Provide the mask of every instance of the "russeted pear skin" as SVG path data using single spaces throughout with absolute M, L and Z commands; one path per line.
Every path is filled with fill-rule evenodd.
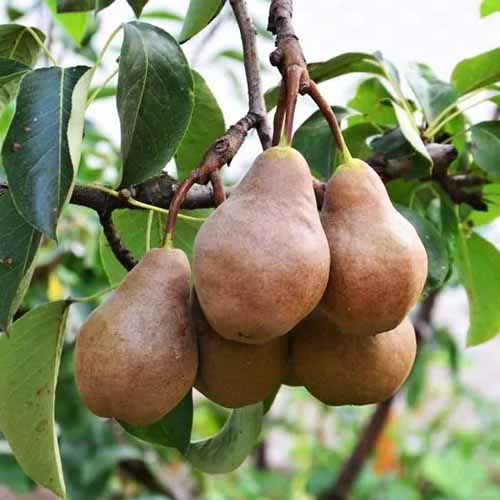
M 329 243 L 331 258 L 331 267 L 329 281 L 321 306 L 344 334 L 365 336 L 391 330 L 399 325 L 419 298 L 427 278 L 427 257 L 425 249 L 414 227 L 394 208 L 383 183 L 371 167 L 363 161 L 354 159 L 349 163 L 339 167 L 327 183 L 324 201 L 320 216 Z
M 198 340 L 200 361 L 195 387 L 213 402 L 228 408 L 237 408 L 262 401 L 279 389 L 287 372 L 288 352 L 288 344 L 286 336 L 282 336 L 272 340 L 265 344 L 255 345 L 241 343 L 225 339 L 218 335 L 207 322 L 204 316 L 195 293 L 193 293 L 191 299 L 191 314 Z
M 317 309 L 295 328 L 291 347 L 293 368 L 298 382 L 306 387 L 311 394 L 327 405 L 364 405 L 384 401 L 396 392 L 409 375 L 416 356 L 416 337 L 412 324 L 406 317 L 400 325 L 391 331 L 370 336 L 342 335 L 323 312 Z
M 197 345 L 189 316 L 190 268 L 186 255 L 181 250 L 151 249 L 127 276 L 110 298 L 93 312 L 82 327 L 76 341 L 76 380 L 81 397 L 92 412 L 101 417 L 112 417 L 130 424 L 147 425 L 156 422 L 176 406 L 192 387 L 195 379 L 198 363 Z
M 209 323 L 218 334 L 227 339 L 247 343 L 263 343 L 285 334 L 314 309 L 324 292 L 328 278 L 330 257 L 327 241 L 320 222 L 309 168 L 301 154 L 290 147 L 278 146 L 269 149 L 260 155 L 228 200 L 218 207 L 203 225 L 195 238 L 193 269 L 195 286 L 202 308 Z

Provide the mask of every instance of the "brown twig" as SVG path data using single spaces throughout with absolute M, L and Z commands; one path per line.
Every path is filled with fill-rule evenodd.
M 308 90 L 308 93 L 314 101 L 324 116 L 327 121 L 335 140 L 338 149 L 341 154 L 343 154 L 345 150 L 345 145 L 339 124 L 333 111 L 330 105 L 322 95 L 316 83 L 311 80 Z
M 249 104 L 249 111 L 253 113 L 259 118 L 256 127 L 261 143 L 263 150 L 268 149 L 271 145 L 271 129 L 266 110 L 263 95 L 262 84 L 259 65 L 259 58 L 257 48 L 256 31 L 248 11 L 247 0 L 229 0 L 238 24 L 243 46 L 244 62 L 247 84 Z
M 214 202 L 215 206 L 217 207 L 223 203 L 226 199 L 225 190 L 220 170 L 216 170 L 210 174 L 210 181 L 213 188 Z
M 284 123 L 286 114 L 286 100 L 287 96 L 286 87 L 286 82 L 284 78 L 281 83 L 280 89 L 280 93 L 277 107 L 274 118 L 273 127 L 273 132 L 272 145 L 275 146 L 279 144 L 282 136 Z
M 137 262 L 128 248 L 124 244 L 114 225 L 112 218 L 112 211 L 106 211 L 98 215 L 105 236 L 114 255 L 127 271 L 130 271 L 137 263 Z
M 249 131 L 256 126 L 259 121 L 259 117 L 250 111 L 249 113 L 234 125 L 229 128 L 225 135 L 214 143 L 206 153 L 200 164 L 200 166 L 191 172 L 179 186 L 170 203 L 166 226 L 165 239 L 172 239 L 178 213 L 187 195 L 191 188 L 195 183 L 202 184 L 206 184 L 210 178 L 211 174 L 222 167 L 225 164 L 229 164 L 242 145 Z

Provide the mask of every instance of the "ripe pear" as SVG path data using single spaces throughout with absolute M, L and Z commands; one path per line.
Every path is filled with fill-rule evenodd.
M 219 405 L 229 408 L 237 408 L 259 402 L 264 400 L 278 390 L 287 372 L 288 356 L 288 343 L 285 335 L 274 339 L 265 344 L 257 345 L 246 344 L 225 339 L 217 334 L 206 321 L 195 292 L 191 299 L 191 315 L 196 333 L 198 338 L 200 362 L 195 387 L 207 397 Z
M 371 167 L 361 160 L 354 159 L 337 169 L 326 185 L 324 201 L 320 216 L 329 243 L 331 258 L 330 278 L 321 306 L 343 333 L 363 336 L 391 330 L 399 325 L 419 298 L 427 278 L 427 257 L 425 249 L 414 228 L 393 206 L 383 183 Z
M 285 334 L 312 311 L 323 295 L 328 279 L 330 258 L 328 244 L 320 222 L 308 164 L 301 154 L 290 147 L 278 146 L 269 149 L 260 155 L 228 200 L 218 207 L 200 229 L 195 240 L 193 269 L 195 286 L 202 308 L 209 323 L 218 334 L 227 339 L 247 343 L 264 343 Z
M 190 266 L 186 256 L 181 250 L 152 249 L 126 277 L 110 298 L 93 312 L 82 327 L 76 342 L 76 380 L 81 397 L 92 412 L 101 417 L 112 417 L 131 424 L 146 425 L 156 422 L 176 406 L 193 386 L 198 364 L 197 346 L 189 316 Z
M 391 331 L 370 336 L 342 335 L 338 329 L 320 309 L 316 310 L 295 328 L 291 348 L 293 370 L 298 382 L 306 387 L 311 394 L 324 403 L 330 405 L 364 405 L 383 401 L 393 395 L 406 379 L 410 372 L 416 356 L 416 336 L 411 322 L 406 317 L 401 324 Z

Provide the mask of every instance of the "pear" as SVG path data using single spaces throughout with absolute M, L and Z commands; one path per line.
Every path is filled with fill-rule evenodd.
M 427 277 L 427 257 L 425 249 L 414 228 L 393 206 L 383 183 L 371 167 L 363 161 L 354 159 L 338 168 L 327 184 L 323 205 L 320 216 L 329 243 L 331 258 L 331 267 L 328 285 L 321 306 L 343 333 L 363 336 L 391 330 L 401 323 L 421 294 Z
M 411 322 L 406 317 L 401 324 L 391 331 L 370 336 L 342 335 L 338 329 L 320 309 L 316 309 L 313 313 L 296 327 L 293 332 L 291 351 L 293 370 L 297 382 L 306 387 L 311 394 L 324 403 L 330 405 L 364 405 L 383 401 L 395 393 L 409 375 L 416 356 L 416 336 Z
M 288 343 L 286 335 L 274 339 L 265 344 L 258 345 L 246 344 L 225 339 L 215 333 L 206 320 L 194 292 L 191 299 L 191 315 L 199 345 L 199 368 L 195 387 L 207 397 L 219 405 L 229 408 L 237 408 L 263 401 L 278 390 L 287 372 L 288 356 Z
M 189 316 L 190 268 L 186 255 L 180 250 L 152 249 L 126 277 L 110 298 L 92 313 L 82 327 L 76 341 L 76 380 L 81 397 L 92 412 L 101 417 L 112 417 L 131 424 L 146 425 L 156 422 L 176 406 L 193 386 L 198 364 L 197 346 Z
M 312 311 L 323 295 L 329 275 L 329 248 L 319 217 L 309 169 L 302 155 L 291 147 L 279 146 L 269 149 L 260 155 L 228 200 L 218 207 L 202 226 L 195 239 L 193 269 L 195 286 L 202 308 L 209 323 L 218 334 L 227 339 L 247 343 L 264 343 L 285 334 Z

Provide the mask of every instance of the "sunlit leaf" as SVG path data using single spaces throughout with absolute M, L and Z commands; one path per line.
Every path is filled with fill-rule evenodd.
M 218 14 L 224 4 L 224 0 L 190 0 L 189 7 L 185 17 L 181 33 L 179 38 L 180 43 L 184 43 L 205 28 Z
M 453 84 L 460 94 L 465 94 L 474 90 L 485 87 L 500 80 L 500 47 L 470 58 L 465 59 L 459 62 L 454 68 L 451 79 Z
M 31 311 L 14 323 L 10 338 L 0 335 L 0 430 L 6 437 L 19 464 L 29 477 L 61 496 L 65 497 L 65 489 L 54 420 L 55 392 L 66 323 L 69 302 L 63 301 L 43 305 Z
M 54 19 L 74 41 L 79 46 L 84 36 L 91 18 L 89 13 L 63 13 L 59 14 L 57 10 L 57 0 L 45 0 L 46 3 Z
M 461 231 L 459 235 L 458 254 L 457 260 L 459 269 L 460 279 L 467 292 L 469 303 L 470 324 L 467 341 L 468 345 L 478 345 L 496 336 L 500 331 L 500 309 L 498 301 L 498 291 L 500 287 L 500 252 L 495 246 L 474 231 L 468 233 Z

